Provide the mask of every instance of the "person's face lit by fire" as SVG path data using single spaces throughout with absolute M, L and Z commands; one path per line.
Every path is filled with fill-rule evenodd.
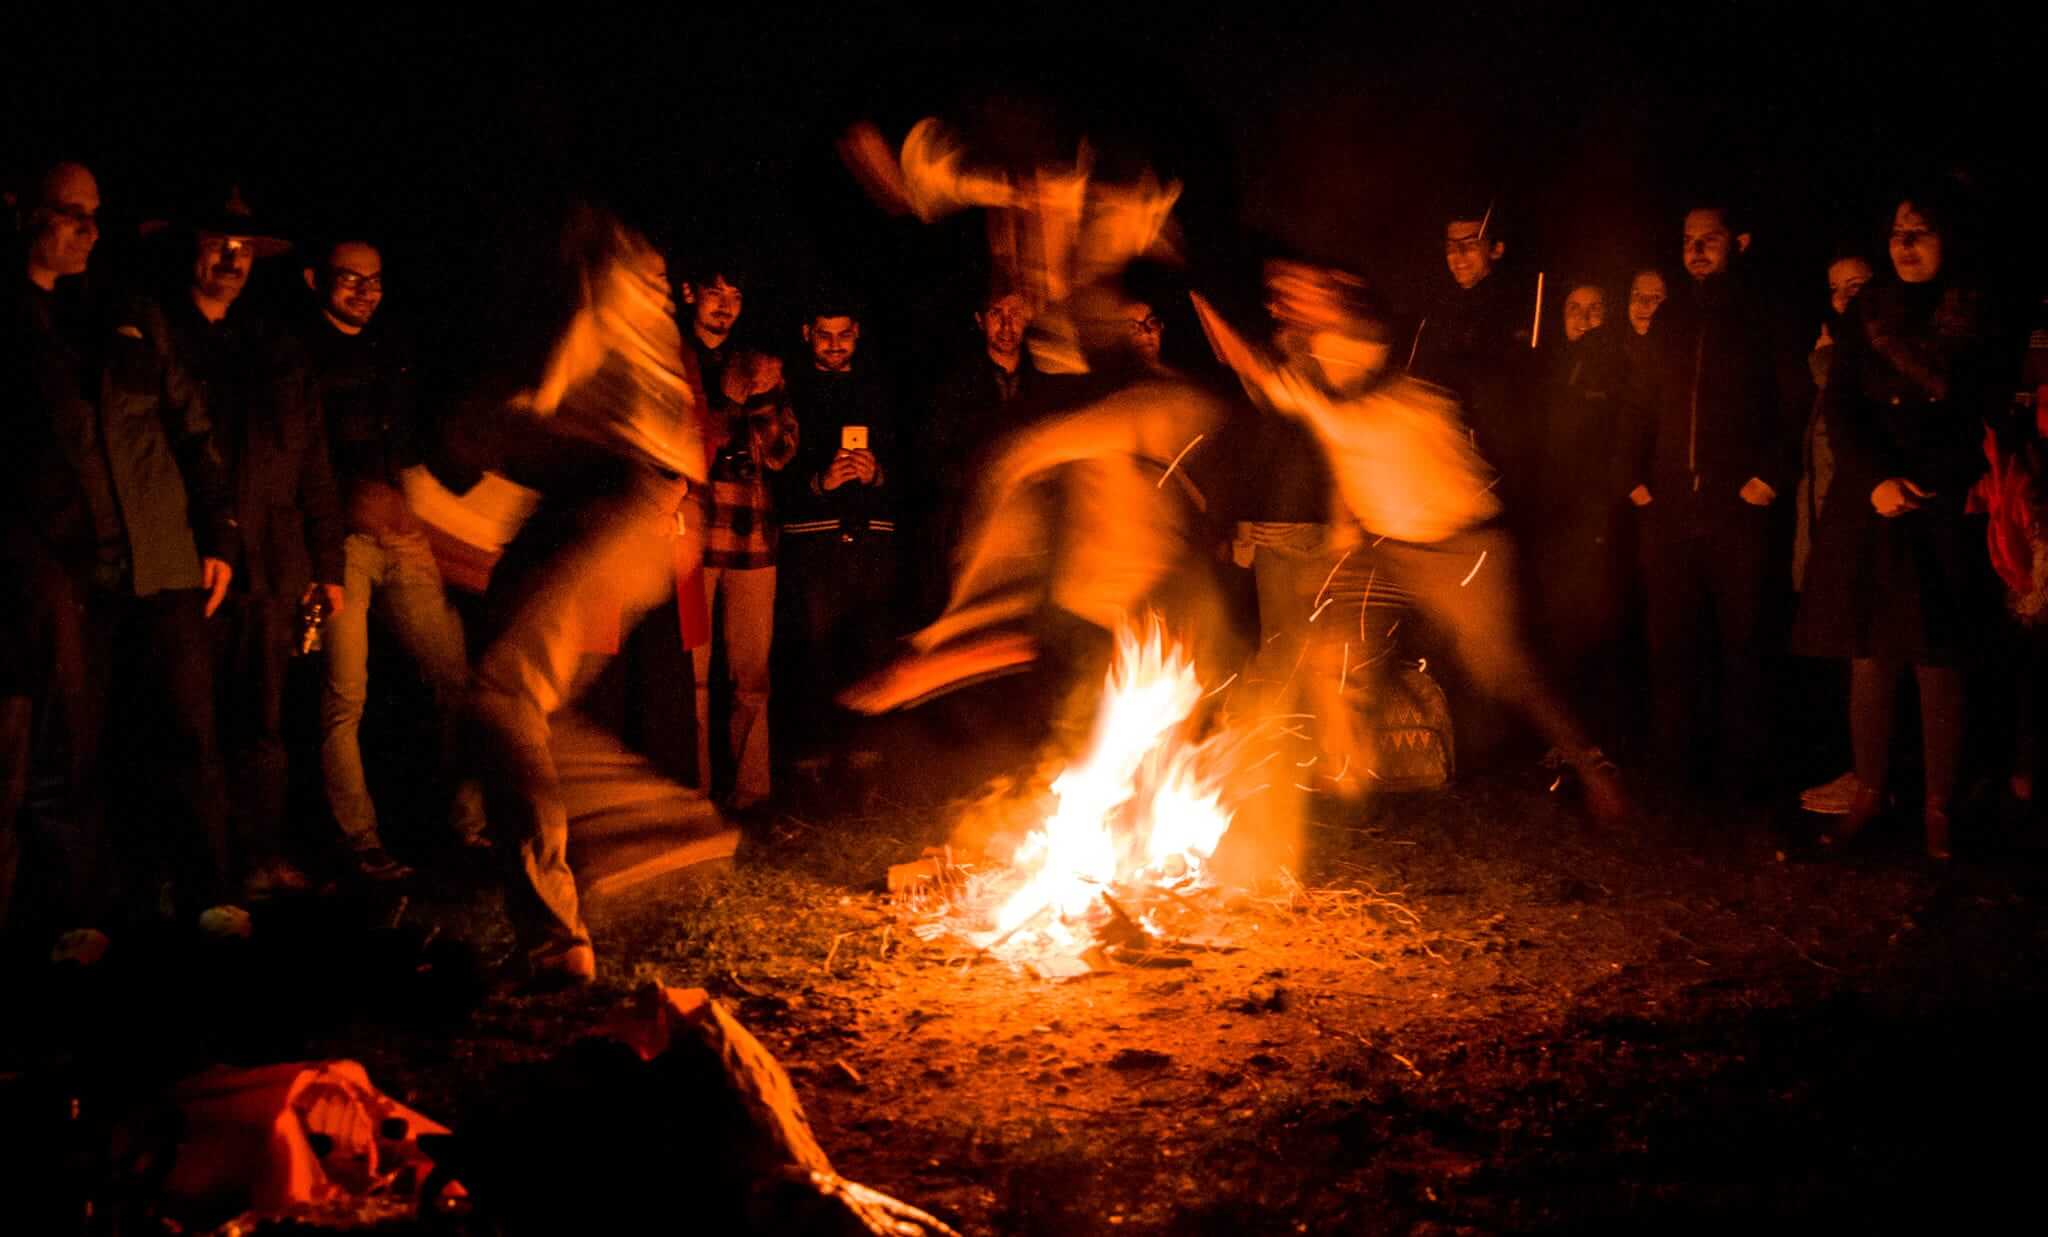
M 46 288 L 53 285 L 56 279 L 83 273 L 98 237 L 99 190 L 91 172 L 79 164 L 64 164 L 52 170 L 39 187 L 40 200 L 26 212 L 26 228 L 29 236 L 28 265 L 31 278 Z
M 1448 268 L 1459 288 L 1470 289 L 1489 276 L 1493 266 L 1504 254 L 1504 243 L 1487 235 L 1484 229 L 1485 220 L 1454 220 L 1447 224 L 1445 231 L 1445 255 Z
M 1631 327 L 1638 336 L 1645 335 L 1650 328 L 1654 315 L 1667 298 L 1668 290 L 1663 275 L 1653 271 L 1644 271 L 1636 274 L 1632 280 L 1629 295 L 1627 314 Z
M 1940 271 L 1942 260 L 1942 236 L 1911 201 L 1900 203 L 1897 208 L 1889 238 L 1889 249 L 1892 262 L 1900 280 L 1906 283 L 1922 283 L 1934 279 Z
M 1582 285 L 1573 289 L 1566 298 L 1563 308 L 1564 331 L 1567 342 L 1576 343 L 1589 332 L 1602 326 L 1605 320 L 1606 306 L 1604 292 L 1596 286 Z
M 1163 340 L 1163 324 L 1148 303 L 1135 302 L 1125 307 L 1124 316 L 1128 324 L 1132 348 L 1143 364 L 1154 369 L 1160 366 Z
M 683 285 L 683 300 L 694 307 L 693 328 L 700 339 L 715 347 L 728 337 L 743 309 L 743 295 L 741 289 L 733 285 L 722 275 L 717 275 L 701 286 Z
M 990 301 L 975 317 L 984 337 L 987 350 L 991 358 L 1006 368 L 1012 368 L 1017 364 L 1023 339 L 1032 317 L 1030 306 L 1023 294 L 1011 293 Z
M 856 319 L 847 315 L 816 317 L 802 328 L 804 338 L 810 348 L 815 368 L 821 372 L 840 373 L 849 371 L 858 343 L 861 327 Z
M 1689 211 L 1683 225 L 1683 258 L 1686 270 L 1696 280 L 1704 280 L 1725 273 L 1735 252 L 1745 251 L 1751 238 L 1748 233 L 1735 233 L 1731 231 L 1723 211 L 1715 208 L 1703 208 Z
M 1873 276 L 1871 266 L 1861 258 L 1852 257 L 1837 260 L 1828 267 L 1827 278 L 1831 306 L 1836 314 L 1843 314 Z
M 208 232 L 200 234 L 193 269 L 193 289 L 197 296 L 206 301 L 220 305 L 231 305 L 245 288 L 253 267 L 254 254 L 248 237 L 231 236 Z
M 381 302 L 383 291 L 382 256 L 375 247 L 363 242 L 342 242 L 328 253 L 323 269 L 305 271 L 307 284 L 321 295 L 323 313 L 339 329 L 351 335 L 367 327 Z

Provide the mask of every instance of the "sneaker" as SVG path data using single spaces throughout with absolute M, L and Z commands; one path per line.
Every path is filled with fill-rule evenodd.
M 1846 815 L 1850 812 L 1860 784 L 1852 769 L 1826 784 L 1806 789 L 1801 796 L 1802 809 L 1808 812 L 1825 815 Z
M 52 950 L 50 957 L 52 964 L 72 964 L 82 968 L 94 966 L 104 957 L 110 947 L 110 938 L 103 932 L 90 928 L 70 930 L 59 937 Z
M 258 902 L 283 894 L 303 894 L 309 890 L 310 882 L 305 873 L 286 860 L 276 859 L 259 865 L 245 877 L 243 892 L 247 901 Z
M 375 846 L 356 852 L 355 863 L 357 874 L 366 880 L 379 883 L 407 880 L 413 876 L 413 869 L 392 856 L 380 846 Z
M 222 904 L 204 910 L 197 919 L 201 935 L 212 940 L 248 939 L 252 935 L 253 921 L 248 911 L 232 904 Z

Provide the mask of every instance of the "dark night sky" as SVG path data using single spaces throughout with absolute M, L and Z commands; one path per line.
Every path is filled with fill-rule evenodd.
M 1886 191 L 1911 173 L 1963 170 L 2002 218 L 2038 216 L 2042 6 L 1964 2 L 1924 6 L 1908 20 L 1874 6 L 1421 4 L 1304 16 L 1267 3 L 1196 21 L 1194 6 L 1093 6 L 1074 18 L 1034 4 L 1023 17 L 872 18 L 847 5 L 789 12 L 755 5 L 719 18 L 628 18 L 582 4 L 461 19 L 332 7 L 281 24 L 251 8 L 167 6 L 25 30 L 7 78 L 10 164 L 58 147 L 82 152 L 98 166 L 113 215 L 161 214 L 201 178 L 232 167 L 260 187 L 259 204 L 310 227 L 327 216 L 372 218 L 387 237 L 396 309 L 443 330 L 519 290 L 550 206 L 569 191 L 593 191 L 673 230 L 684 247 L 729 238 L 755 253 L 765 283 L 748 310 L 757 331 L 786 330 L 796 295 L 824 274 L 854 287 L 896 331 L 931 330 L 932 315 L 973 293 L 974 226 L 918 228 L 870 209 L 837 165 L 830 142 L 850 119 L 872 115 L 893 137 L 927 111 L 972 121 L 991 99 L 1039 100 L 1055 142 L 1088 132 L 1112 165 L 1139 156 L 1189 185 L 1181 214 L 1198 280 L 1228 280 L 1264 237 L 1362 266 L 1408 304 L 1442 278 L 1438 213 L 1447 197 L 1496 201 L 1517 264 L 1619 279 L 1644 259 L 1675 267 L 1678 202 L 1699 187 L 1732 190 L 1754 213 L 1758 265 L 1819 305 L 1822 267 L 1832 249 L 1878 236 Z M 2039 273 L 2037 229 L 2003 226 L 2012 270 Z

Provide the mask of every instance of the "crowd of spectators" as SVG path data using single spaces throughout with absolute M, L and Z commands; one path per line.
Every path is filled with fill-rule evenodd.
M 1660 791 L 1751 806 L 1846 753 L 1854 769 L 1806 793 L 1843 845 L 1900 799 L 1892 759 L 1899 684 L 1911 669 L 1919 703 L 1918 815 L 1929 855 L 1945 859 L 1967 777 L 1987 769 L 2010 799 L 2032 801 L 2043 664 L 2040 491 L 1983 480 L 2039 475 L 2045 327 L 1987 281 L 1964 209 L 1940 186 L 1901 193 L 1843 253 L 1814 255 L 1811 308 L 1770 298 L 1745 270 L 1749 225 L 1729 202 L 1703 201 L 1670 222 L 1670 252 L 1616 283 L 1534 270 L 1511 251 L 1506 212 L 1480 202 L 1441 221 L 1445 274 L 1434 300 L 1379 322 L 1388 368 L 1452 393 L 1504 513 L 1469 535 L 1472 546 L 1519 544 L 1523 580 L 1488 578 L 1458 638 L 1476 640 L 1525 607 L 1546 676 L 1590 735 Z M 158 230 L 169 274 L 98 270 L 100 189 L 90 168 L 64 161 L 14 187 L 15 274 L 0 326 L 5 438 L 0 557 L 6 626 L 0 669 L 0 920 L 89 954 L 117 924 L 162 914 L 234 932 L 251 904 L 316 884 L 306 869 L 380 883 L 412 876 L 390 848 L 362 737 L 385 642 L 418 670 L 439 777 L 407 791 L 454 853 L 489 850 L 499 829 L 488 772 L 466 765 L 461 727 L 475 707 L 473 567 L 408 502 L 426 474 L 462 491 L 404 336 L 386 328 L 383 249 L 357 232 L 289 238 L 232 192 Z M 633 701 L 694 699 L 660 727 L 693 782 L 738 816 L 774 806 L 793 779 L 836 784 L 887 768 L 890 752 L 836 699 L 944 606 L 979 466 L 992 444 L 1114 381 L 1156 376 L 1187 285 L 1128 291 L 1125 340 L 1086 375 L 1040 373 L 1033 360 L 1034 293 L 998 283 L 971 312 L 976 344 L 931 375 L 889 374 L 872 363 L 861 298 L 835 287 L 804 289 L 794 338 L 749 331 L 754 275 L 738 253 L 671 255 L 676 327 L 701 381 L 708 419 L 702 567 L 676 588 L 677 655 L 635 659 Z M 1221 573 L 1239 572 L 1259 629 L 1301 635 L 1339 570 L 1401 577 L 1402 540 L 1327 554 L 1342 516 L 1317 438 L 1212 381 L 1234 422 L 1174 470 Z M 1787 654 L 1848 666 L 1834 738 L 1789 726 L 1787 681 L 1826 683 Z M 241 295 L 260 261 L 295 263 L 305 291 L 293 313 L 248 307 Z M 291 758 L 304 752 L 325 792 L 317 830 L 294 823 Z M 293 655 L 322 657 L 316 725 L 294 725 Z M 1478 595 L 1463 569 L 1408 574 L 1419 592 Z

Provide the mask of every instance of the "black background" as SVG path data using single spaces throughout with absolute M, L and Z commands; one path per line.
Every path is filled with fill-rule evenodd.
M 1350 6 L 1320 12 L 1259 3 L 1212 14 L 1197 6 L 981 7 L 942 17 L 885 16 L 851 5 L 643 14 L 584 4 L 461 10 L 318 6 L 287 17 L 252 6 L 119 6 L 19 17 L 7 80 L 7 157 L 16 170 L 59 151 L 84 157 L 99 173 L 111 223 L 98 266 L 117 265 L 134 222 L 173 214 L 225 174 L 242 177 L 259 207 L 308 237 L 334 224 L 371 227 L 386 243 L 389 315 L 406 317 L 449 358 L 504 349 L 506 309 L 542 308 L 550 219 L 570 194 L 598 196 L 670 236 L 682 252 L 739 248 L 758 271 L 742 329 L 761 345 L 791 346 L 805 293 L 829 281 L 868 302 L 866 348 L 908 363 L 968 341 L 966 310 L 981 288 L 981 233 L 971 216 L 926 228 L 872 208 L 837 162 L 832 141 L 853 119 L 874 118 L 894 141 L 919 115 L 942 113 L 975 140 L 1068 154 L 1086 133 L 1108 175 L 1146 164 L 1187 184 L 1179 215 L 1195 282 L 1228 286 L 1270 242 L 1360 266 L 1411 307 L 1444 281 L 1439 234 L 1448 203 L 1492 204 L 1515 267 L 1621 283 L 1643 262 L 1677 269 L 1678 211 L 1694 192 L 1733 194 L 1753 225 L 1753 265 L 1818 316 L 1826 260 L 1846 248 L 1881 257 L 1889 192 L 1925 173 L 1961 175 L 1983 206 L 1991 267 L 2020 293 L 2038 288 L 2042 21 L 2039 5 L 1553 4 Z M 279 296 L 296 264 L 276 262 L 260 278 Z

